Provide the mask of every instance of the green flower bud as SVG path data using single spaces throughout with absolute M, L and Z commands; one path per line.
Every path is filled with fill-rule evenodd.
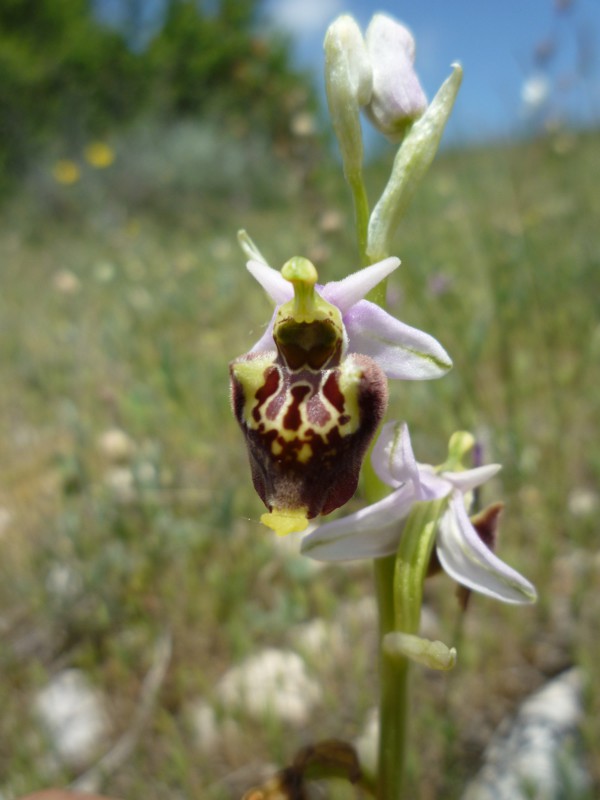
M 346 177 L 350 179 L 362 170 L 363 148 L 360 114 L 360 108 L 370 101 L 372 89 L 372 72 L 363 36 L 355 20 L 350 15 L 342 15 L 335 20 L 327 31 L 324 43 L 325 57 L 325 83 L 328 104 L 332 122 L 341 150 Z

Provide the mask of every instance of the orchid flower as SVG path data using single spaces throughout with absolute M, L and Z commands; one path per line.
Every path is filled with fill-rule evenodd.
M 530 603 L 536 600 L 536 591 L 531 583 L 497 557 L 484 543 L 471 522 L 468 513 L 472 491 L 495 475 L 502 468 L 497 463 L 463 470 L 459 462 L 474 442 L 471 434 L 459 433 L 451 437 L 448 462 L 438 468 L 417 462 L 414 457 L 407 425 L 391 421 L 385 425 L 373 450 L 372 463 L 379 478 L 394 490 L 381 500 L 351 515 L 322 525 L 303 539 L 302 552 L 313 559 L 321 561 L 337 561 L 385 557 L 396 552 L 405 522 L 415 502 L 445 499 L 445 506 L 437 525 L 436 552 L 441 566 L 452 578 L 465 587 L 508 603 Z
M 364 455 L 384 415 L 387 405 L 387 377 L 399 379 L 431 379 L 443 375 L 452 365 L 447 353 L 433 337 L 402 323 L 363 297 L 400 265 L 397 258 L 389 258 L 336 282 L 320 286 L 316 269 L 306 258 L 291 258 L 279 273 L 270 267 L 244 233 L 239 239 L 250 258 L 248 269 L 276 303 L 274 314 L 264 334 L 248 353 L 231 362 L 232 409 L 245 436 L 255 489 L 270 511 L 260 519 L 281 534 L 304 529 L 312 517 L 329 513 L 344 504 L 355 492 Z

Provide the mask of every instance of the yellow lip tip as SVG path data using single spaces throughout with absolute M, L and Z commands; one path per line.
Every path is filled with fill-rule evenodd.
M 269 513 L 266 513 L 261 516 L 261 522 L 268 527 L 275 531 L 278 536 L 285 536 L 291 533 L 304 531 L 309 523 L 304 509 L 298 510 L 275 510 Z

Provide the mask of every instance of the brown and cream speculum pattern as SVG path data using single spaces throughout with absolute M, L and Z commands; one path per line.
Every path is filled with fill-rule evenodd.
M 288 260 L 281 273 L 294 286 L 294 297 L 279 308 L 273 327 L 274 350 L 266 353 L 249 353 L 231 364 L 233 410 L 246 438 L 254 486 L 270 512 L 262 517 L 263 522 L 281 534 L 303 529 L 309 519 L 332 511 L 347 502 L 355 491 L 363 458 L 369 443 L 384 414 L 387 402 L 387 381 L 382 371 L 371 358 L 358 354 L 345 355 L 345 332 L 340 310 L 322 298 L 315 289 L 318 272 L 307 259 L 297 258 Z

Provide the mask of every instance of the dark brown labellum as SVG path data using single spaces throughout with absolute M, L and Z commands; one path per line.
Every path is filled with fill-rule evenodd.
M 316 370 L 305 366 L 293 371 L 277 352 L 247 355 L 233 362 L 231 368 L 232 402 L 234 412 L 246 439 L 254 487 L 270 512 L 300 512 L 308 519 L 331 512 L 348 501 L 356 490 L 361 466 L 368 447 L 384 415 L 387 403 L 387 382 L 383 372 L 371 358 L 353 353 L 333 368 Z

